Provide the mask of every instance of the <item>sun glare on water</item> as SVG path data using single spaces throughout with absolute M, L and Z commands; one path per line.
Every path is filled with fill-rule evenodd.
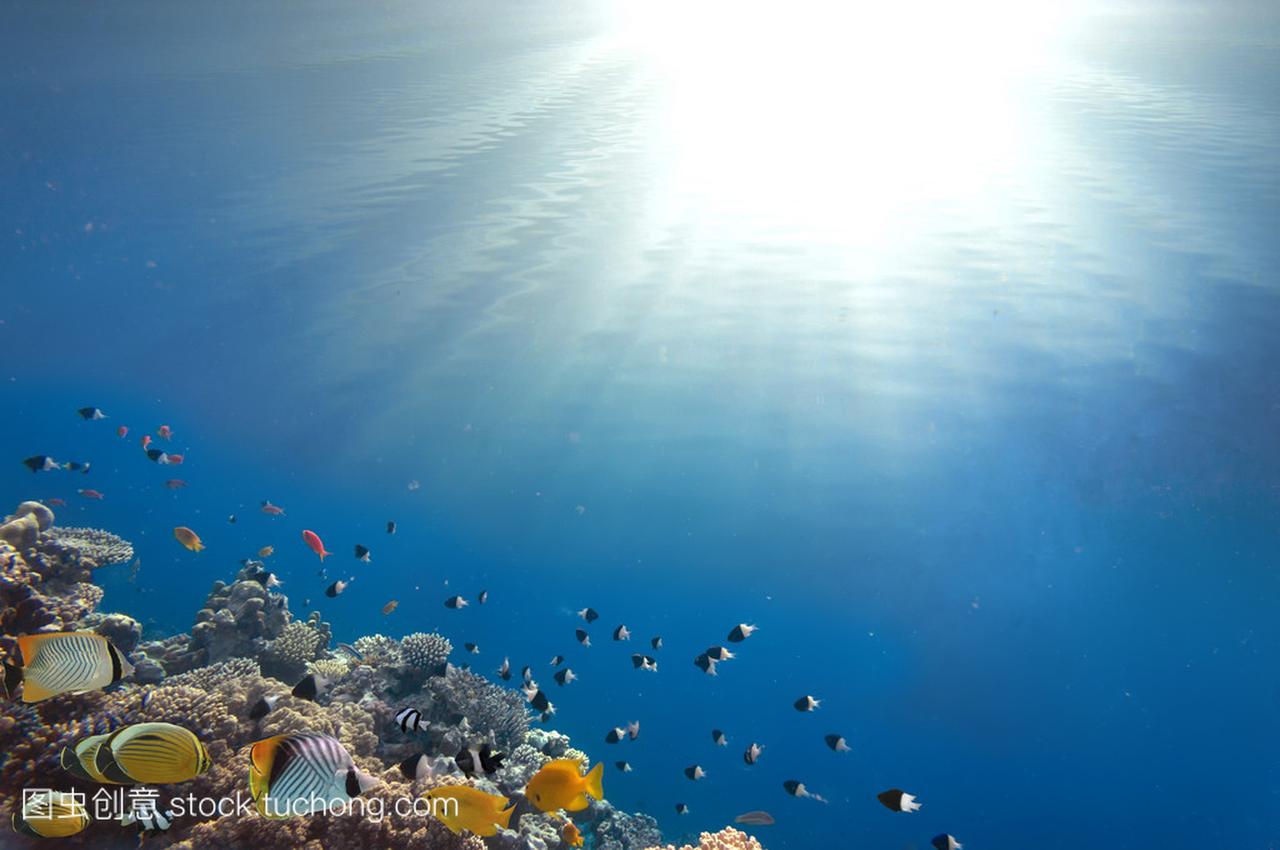
M 846 242 L 851 232 L 875 241 L 888 218 L 933 202 L 977 203 L 990 181 L 1025 155 L 1022 122 L 1011 97 L 1013 83 L 1045 61 L 1065 21 L 1061 9 L 1043 0 L 972 0 L 965 2 L 846 3 L 799 0 L 766 3 L 723 0 L 636 0 L 627 5 L 618 25 L 618 43 L 656 72 L 663 93 L 661 144 L 676 205 L 697 207 L 701 219 L 763 222 L 813 238 L 829 230 Z

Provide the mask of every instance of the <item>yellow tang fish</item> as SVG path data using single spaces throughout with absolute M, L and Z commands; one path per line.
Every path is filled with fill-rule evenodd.
M 176 540 L 186 548 L 194 552 L 201 552 L 205 547 L 199 537 L 194 531 L 187 527 L 181 526 L 174 528 L 173 533 Z
M 61 766 L 67 771 L 80 778 L 104 784 L 112 784 L 113 781 L 104 776 L 97 770 L 95 762 L 97 752 L 102 743 L 108 738 L 108 734 L 89 736 L 78 742 L 72 747 L 64 747 L 59 756 Z
M 261 548 L 257 553 L 260 558 L 266 558 L 271 556 L 274 552 L 274 547 L 269 545 Z
M 58 838 L 72 836 L 83 830 L 91 823 L 82 798 L 67 792 L 52 791 L 47 789 L 34 789 L 26 796 L 20 811 L 14 811 L 11 819 L 14 830 L 18 833 L 34 837 Z
M 132 674 L 133 667 L 119 650 L 105 638 L 93 632 L 59 632 L 16 637 L 25 666 L 20 668 L 6 663 L 4 675 L 4 692 L 12 696 L 20 681 L 23 685 L 22 701 L 29 703 L 38 702 L 63 693 L 78 693 L 100 689 Z
M 576 811 L 584 809 L 589 805 L 587 795 L 597 800 L 603 800 L 602 778 L 603 763 L 597 764 L 586 776 L 581 775 L 582 759 L 556 759 L 543 766 L 529 781 L 525 790 L 525 795 L 533 805 L 543 812 L 550 812 L 559 810 Z
M 125 783 L 159 784 L 185 782 L 207 772 L 211 765 L 211 760 L 205 747 L 193 733 L 183 727 L 163 722 L 148 722 L 129 725 L 114 732 L 98 746 L 94 764 L 97 772 L 114 782 Z
M 481 837 L 495 836 L 499 827 L 508 828 L 511 815 L 515 808 L 514 804 L 507 808 L 509 800 L 503 796 L 489 794 L 473 787 L 462 785 L 436 787 L 426 792 L 425 798 L 432 801 L 432 813 L 457 835 L 465 829 Z

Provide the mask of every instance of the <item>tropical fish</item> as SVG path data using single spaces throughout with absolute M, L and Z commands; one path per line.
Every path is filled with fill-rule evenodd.
M 704 769 L 699 765 L 694 764 L 689 766 L 684 769 L 684 773 L 687 778 L 692 781 L 700 780 L 706 776 Z
M 531 666 L 526 665 L 522 669 L 521 673 L 523 682 L 526 688 L 530 686 L 536 687 L 538 685 L 533 678 Z
M 615 628 L 612 635 L 614 641 L 626 641 L 630 640 L 631 634 L 625 624 L 622 624 Z
M 53 471 L 61 469 L 61 465 L 59 464 L 51 457 L 43 455 L 38 455 L 24 459 L 22 463 L 30 469 L 33 473 L 43 471 Z
M 634 668 L 656 673 L 658 669 L 657 661 L 651 656 L 640 654 L 633 654 L 631 658 Z
M 419 731 L 426 725 L 422 718 L 421 712 L 415 708 L 409 707 L 403 709 L 396 714 L 394 719 L 396 723 L 400 727 L 402 732 Z
M 899 812 L 914 812 L 923 807 L 914 796 L 896 788 L 892 788 L 878 794 L 877 798 L 881 804 L 892 811 Z
M 72 461 L 62 464 L 62 468 L 68 471 L 79 472 L 86 475 L 90 470 L 91 466 L 90 462 L 81 462 Z
M 579 847 L 583 845 L 584 841 L 583 837 L 577 826 L 570 820 L 566 819 L 561 830 L 561 838 L 563 843 L 571 847 Z
M 331 683 L 329 679 L 315 674 L 308 674 L 295 685 L 291 692 L 293 696 L 310 701 L 314 701 L 319 693 L 327 688 Z
M 170 465 L 170 459 L 167 453 L 159 449 L 147 449 L 146 452 L 147 458 L 160 465 Z
M 511 677 L 510 663 L 508 657 L 504 657 L 504 659 L 497 671 L 498 676 L 505 681 L 509 681 Z
M 118 437 L 123 439 L 123 438 L 127 437 L 129 430 L 128 426 L 120 425 L 116 430 Z
M 535 687 L 525 689 L 526 699 L 535 710 L 542 713 L 546 717 L 554 714 L 555 710 L 554 706 L 543 691 Z
M 684 815 L 689 813 L 689 808 L 686 804 L 682 803 L 677 803 L 675 806 L 676 813 L 680 815 Z
M 101 409 L 94 407 L 84 407 L 77 411 L 83 420 L 101 420 L 107 418 Z
M 388 535 L 394 535 L 397 529 L 397 525 L 395 521 L 388 521 L 386 525 L 386 530 Z
M 489 794 L 473 787 L 462 785 L 451 785 L 432 788 L 425 793 L 424 798 L 433 801 L 432 813 L 457 835 L 466 830 L 482 838 L 496 835 L 499 828 L 507 828 L 516 805 L 508 805 L 508 798 L 498 795 Z
M 235 514 L 228 515 L 228 524 L 236 524 L 237 518 Z
M 472 642 L 464 642 L 464 649 L 468 652 L 474 654 L 478 654 L 480 651 L 478 645 Z
M 354 555 L 356 559 L 366 563 L 371 562 L 371 553 L 368 548 L 357 543 L 354 547 Z
M 15 638 L 25 665 L 21 668 L 5 663 L 4 688 L 8 696 L 14 693 L 19 682 L 23 684 L 22 701 L 29 703 L 38 702 L 63 693 L 78 693 L 103 688 L 132 674 L 133 667 L 119 650 L 107 639 L 93 632 L 56 632 L 21 636 Z
M 257 721 L 261 719 L 275 709 L 279 699 L 279 695 L 270 695 L 261 697 L 251 708 L 248 713 L 248 719 Z
M 434 773 L 431 759 L 424 753 L 418 753 L 406 759 L 398 765 L 400 771 L 409 781 L 418 781 L 432 777 Z
M 167 463 L 173 465 L 182 465 L 185 459 L 185 455 L 176 453 L 167 453 Z
M 266 558 L 271 556 L 274 552 L 274 547 L 269 545 L 263 547 L 259 550 L 257 554 L 259 558 Z
M 631 772 L 632 768 L 628 762 L 624 761 L 615 761 L 614 764 L 617 769 L 622 772 Z
M 167 809 L 162 811 L 153 806 L 139 806 L 122 816 L 120 823 L 123 827 L 137 823 L 140 827 L 142 832 L 149 832 L 153 833 L 167 830 L 172 824 L 174 817 L 173 811 Z
M 760 826 L 768 825 L 772 825 L 776 823 L 775 819 L 767 812 L 758 810 L 744 813 L 735 817 L 735 823 Z
M 963 845 L 950 834 L 943 833 L 936 836 L 931 839 L 931 845 L 938 850 L 962 850 Z
M 172 429 L 167 425 L 161 425 L 157 430 L 157 435 L 164 440 L 171 440 L 172 436 Z
M 763 751 L 764 747 L 753 741 L 746 749 L 743 756 L 744 763 L 748 765 L 754 765 L 758 760 Z
M 194 552 L 199 552 L 205 549 L 204 545 L 197 534 L 189 528 L 181 526 L 174 528 L 173 533 L 176 540 L 187 549 Z
M 740 624 L 733 627 L 730 631 L 727 639 L 731 642 L 741 642 L 752 635 L 758 628 L 758 626 L 745 624 Z
M 706 653 L 709 658 L 718 662 L 731 659 L 735 657 L 734 653 L 722 646 L 714 646 L 707 649 Z
M 104 494 L 94 489 L 79 489 L 77 491 L 79 495 L 85 498 L 96 500 L 104 500 Z
M 144 451 L 148 449 L 152 441 L 152 437 L 148 434 L 144 434 L 140 439 L 140 444 Z
M 599 615 L 594 609 L 587 607 L 577 612 L 579 617 L 590 623 L 598 619 Z
M 117 783 L 159 784 L 185 782 L 205 773 L 211 766 L 211 759 L 206 748 L 192 732 L 181 726 L 163 722 L 147 722 L 128 725 L 112 733 L 98 746 L 94 763 L 98 773 Z
M 343 592 L 348 585 L 348 581 L 336 580 L 325 591 L 325 595 L 330 598 L 335 598 Z M 391 613 L 386 611 L 384 605 L 384 613 Z
M 444 603 L 445 607 L 455 610 L 461 609 L 469 604 L 466 599 L 459 595 L 455 595 L 446 599 Z
M 48 505 L 53 507 L 57 507 L 66 506 L 67 502 L 63 498 L 54 497 L 46 500 Z
M 663 645 L 663 641 L 661 636 L 655 636 L 651 638 L 650 642 L 652 649 L 656 650 L 661 649 Z
M 805 798 L 806 797 L 822 803 L 829 802 L 821 796 L 807 790 L 804 784 L 795 780 L 786 780 L 783 784 L 784 788 L 788 794 L 797 797 Z
M 502 762 L 505 757 L 503 753 L 492 752 L 490 745 L 486 742 L 478 749 L 473 747 L 464 749 L 455 756 L 455 762 L 460 770 L 469 777 L 473 777 L 479 774 L 494 774 L 502 767 Z
M 809 695 L 807 695 L 798 699 L 793 703 L 793 707 L 800 712 L 811 712 L 820 706 L 821 701 Z
M 486 590 L 482 590 L 479 594 L 477 598 L 477 602 L 482 605 L 486 603 L 488 598 L 489 592 Z
M 824 741 L 830 749 L 836 752 L 848 752 L 850 749 L 847 744 L 844 737 L 837 734 L 829 734 L 824 737 Z
M 255 581 L 259 583 L 264 587 L 269 589 L 280 586 L 283 582 L 272 572 L 265 569 L 264 565 L 260 562 L 250 562 L 245 566 L 249 569 L 245 576 L 247 580 Z
M 635 740 L 639 737 L 640 727 L 640 721 L 633 721 L 627 725 L 627 735 L 630 740 Z
M 97 770 L 95 762 L 97 752 L 102 743 L 108 738 L 110 734 L 100 734 L 83 739 L 70 746 L 64 747 L 59 755 L 59 762 L 63 769 L 80 778 L 104 784 L 113 784 L 112 780 L 102 774 Z
M 579 628 L 575 630 L 575 636 L 579 643 L 584 646 L 590 646 L 590 639 L 588 633 L 584 630 Z
M 273 504 L 268 500 L 261 501 L 261 507 L 260 509 L 262 513 L 273 516 L 285 515 L 285 509 Z
M 327 811 L 333 805 L 346 803 L 377 784 L 377 779 L 357 769 L 349 753 L 335 737 L 311 732 L 277 735 L 254 743 L 250 749 L 249 788 L 260 814 L 270 818 L 279 818 Z
M 572 672 L 571 668 L 562 668 L 555 673 L 553 677 L 561 687 L 575 681 L 578 677 Z
M 718 746 L 723 746 L 727 745 L 727 735 L 721 730 L 717 729 L 713 729 L 711 734 L 713 742 Z
M 622 727 L 614 727 L 608 731 L 605 737 L 605 743 L 615 744 L 620 742 L 626 735 L 626 729 Z
M 164 482 L 164 486 L 169 489 L 174 490 L 189 487 L 188 482 L 181 479 L 169 479 Z
M 716 666 L 717 662 L 709 657 L 705 652 L 696 656 L 693 663 L 706 674 L 713 676 L 717 676 Z
M 390 615 L 398 606 L 398 600 L 391 600 L 384 605 L 381 610 L 383 615 Z
M 18 833 L 37 838 L 56 838 L 72 836 L 84 830 L 91 822 L 84 804 L 84 795 L 45 789 L 33 789 L 28 793 L 24 794 L 20 811 L 14 811 L 11 818 L 13 829 Z
M 588 796 L 601 802 L 604 798 L 602 784 L 603 764 L 598 763 L 584 776 L 581 772 L 583 764 L 582 759 L 556 759 L 543 766 L 529 781 L 525 790 L 525 796 L 535 807 L 544 812 L 551 812 L 563 809 L 567 811 L 580 811 L 589 805 Z
M 556 667 L 563 663 L 566 658 L 562 655 L 554 655 L 550 662 L 550 666 Z
M 304 542 L 319 558 L 321 562 L 332 553 L 325 550 L 324 545 L 318 535 L 309 530 L 302 530 L 302 538 Z

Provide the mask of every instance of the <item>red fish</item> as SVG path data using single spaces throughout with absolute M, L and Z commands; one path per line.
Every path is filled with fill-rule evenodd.
M 318 535 L 309 530 L 304 530 L 302 533 L 303 540 L 310 549 L 317 554 L 323 563 L 324 558 L 331 554 L 325 550 L 324 545 Z
M 123 439 L 127 436 L 129 430 L 127 426 L 122 425 L 117 428 L 117 433 L 119 437 Z
M 152 440 L 151 436 L 149 434 L 143 436 L 140 441 L 141 445 L 144 450 L 148 448 Z
M 169 425 L 161 425 L 157 430 L 158 436 L 165 440 L 170 440 L 172 437 L 172 431 Z
M 59 507 L 64 506 L 67 504 L 65 500 L 60 498 L 55 497 L 47 500 L 47 504 L 51 506 Z
M 105 497 L 101 492 L 91 489 L 78 489 L 78 494 L 85 498 L 101 500 Z
M 184 454 L 175 454 L 171 453 L 167 455 L 169 465 L 179 465 L 183 463 L 184 459 Z
M 285 510 L 284 509 L 271 503 L 270 501 L 263 501 L 261 505 L 261 511 L 266 514 L 274 516 L 285 515 Z
M 164 482 L 164 485 L 169 489 L 174 490 L 187 487 L 188 483 L 186 481 L 179 479 L 169 479 Z

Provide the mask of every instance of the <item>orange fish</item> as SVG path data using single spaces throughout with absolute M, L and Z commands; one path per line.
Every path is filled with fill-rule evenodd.
M 91 489 L 78 489 L 78 494 L 85 498 L 101 500 L 105 497 L 101 492 Z
M 199 537 L 194 531 L 186 527 L 180 526 L 174 528 L 173 533 L 176 540 L 186 548 L 194 552 L 201 552 L 205 547 Z
M 284 509 L 273 504 L 269 500 L 261 502 L 261 511 L 266 514 L 274 516 L 283 515 L 285 513 Z
M 398 607 L 398 600 L 392 600 L 385 604 L 381 610 L 383 615 L 389 615 Z
M 332 553 L 325 550 L 324 545 L 319 536 L 309 530 L 303 530 L 302 535 L 303 540 L 309 548 L 319 556 L 321 562 Z
M 166 440 L 170 440 L 172 436 L 172 431 L 170 427 L 166 425 L 160 425 L 157 431 L 158 436 Z
M 122 425 L 117 428 L 117 433 L 120 438 L 125 438 L 127 435 L 129 430 L 127 426 Z
M 151 436 L 148 433 L 141 438 L 140 442 L 141 446 L 144 450 L 148 448 L 152 440 Z
M 179 465 L 183 463 L 184 459 L 184 454 L 171 454 L 167 454 L 168 463 L 174 465 Z
M 265 558 L 270 556 L 273 554 L 274 550 L 272 546 L 268 545 L 261 548 L 257 553 L 259 558 Z
M 561 836 L 564 843 L 571 847 L 581 847 L 584 842 L 582 835 L 574 822 L 566 819 L 564 826 L 562 827 Z
M 164 482 L 164 484 L 167 488 L 174 490 L 187 487 L 189 485 L 186 481 L 179 479 L 169 479 Z

